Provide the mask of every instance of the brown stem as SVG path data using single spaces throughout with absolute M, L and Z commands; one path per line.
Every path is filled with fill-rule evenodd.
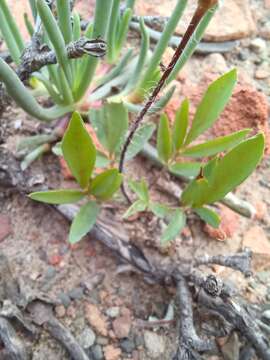
M 120 159 L 119 166 L 119 172 L 123 173 L 126 153 L 129 146 L 138 128 L 144 117 L 148 111 L 155 101 L 158 95 L 174 68 L 178 60 L 182 54 L 186 46 L 190 39 L 193 35 L 198 25 L 209 8 L 210 4 L 217 0 L 201 0 L 194 14 L 184 35 L 179 45 L 176 49 L 172 59 L 168 66 L 166 68 L 161 78 L 141 111 L 138 115 L 131 127 L 129 134 L 123 146 Z M 130 200 L 127 194 L 123 183 L 121 187 L 123 194 L 130 203 Z

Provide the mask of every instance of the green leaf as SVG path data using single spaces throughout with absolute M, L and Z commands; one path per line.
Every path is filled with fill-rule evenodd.
M 75 112 L 72 116 L 67 130 L 63 138 L 62 143 L 62 149 L 64 157 L 73 175 L 82 188 L 87 188 L 95 164 L 96 156 L 96 150 L 91 138 L 87 131 L 79 113 Z
M 108 150 L 110 154 L 116 153 L 123 142 L 128 128 L 128 113 L 126 109 L 122 103 L 107 103 L 101 109 L 97 110 L 90 110 L 90 120 L 94 128 L 100 141 L 104 147 Z
M 148 189 L 147 184 L 143 178 L 140 182 L 138 181 L 134 181 L 130 180 L 129 179 L 128 184 L 131 190 L 135 193 L 136 193 L 140 200 L 144 201 L 147 204 L 149 201 L 149 193 Z
M 78 202 L 80 200 L 86 195 L 79 190 L 75 189 L 58 189 L 60 190 L 42 191 L 38 192 L 34 192 L 28 195 L 31 199 L 42 202 L 52 204 L 65 204 Z
M 149 207 L 149 208 L 154 214 L 156 216 L 160 218 L 164 218 L 168 216 L 170 214 L 171 210 L 168 206 L 155 202 L 150 202 Z
M 251 129 L 244 129 L 225 136 L 219 137 L 201 144 L 196 145 L 188 148 L 181 152 L 181 155 L 185 156 L 194 157 L 200 157 L 211 156 L 221 152 L 227 151 L 241 142 L 247 136 Z
M 110 162 L 110 161 L 107 157 L 106 155 L 99 151 L 97 151 L 96 158 L 96 162 L 95 164 L 96 168 L 104 168 L 108 166 Z
M 202 220 L 210 225 L 215 228 L 218 228 L 221 220 L 219 215 L 213 210 L 207 207 L 201 207 L 203 208 L 198 208 L 194 209 L 195 212 Z
M 239 144 L 226 154 L 223 158 L 219 159 L 217 158 L 210 161 L 205 167 L 203 171 L 204 178 L 195 179 L 191 182 L 182 194 L 181 200 L 183 204 L 190 205 L 194 207 L 200 207 L 205 204 L 210 204 L 223 198 L 228 193 L 240 184 L 253 172 L 263 156 L 264 148 L 264 134 L 257 134 L 257 135 L 246 140 Z
M 177 151 L 180 149 L 184 142 L 188 126 L 189 112 L 189 103 L 188 99 L 185 99 L 176 113 L 174 124 L 173 128 L 172 135 L 174 150 Z
M 172 140 L 168 117 L 164 114 L 162 114 L 160 118 L 157 137 L 157 147 L 158 153 L 160 160 L 164 162 L 165 163 L 167 163 L 170 158 L 172 154 Z
M 140 200 L 137 200 L 130 206 L 123 216 L 124 219 L 128 218 L 133 215 L 139 212 L 142 212 L 146 210 L 147 206 L 147 205 L 144 201 Z
M 52 148 L 52 152 L 57 156 L 63 156 L 62 148 L 62 144 L 61 142 L 57 142 Z
M 81 238 L 87 234 L 95 224 L 97 216 L 99 211 L 99 207 L 96 202 L 92 201 L 89 201 L 89 202 L 82 206 L 72 222 L 69 235 L 69 242 L 72 244 L 76 243 L 81 240 Z
M 155 125 L 151 123 L 147 123 L 149 124 L 144 124 L 138 129 L 133 138 L 131 143 L 128 148 L 126 158 L 128 160 L 132 159 L 134 157 L 140 152 L 151 137 L 155 129 Z
M 174 164 L 169 166 L 169 169 L 173 174 L 182 176 L 187 177 L 196 177 L 199 173 L 202 166 L 202 164 L 198 162 L 180 162 L 178 163 L 174 163 Z
M 90 194 L 101 200 L 106 200 L 112 197 L 112 196 L 119 188 L 121 184 L 122 180 L 122 176 L 118 171 L 117 169 L 110 169 L 98 175 L 92 180 L 90 187 Z
M 222 76 L 211 84 L 208 88 L 203 98 L 198 107 L 193 120 L 191 128 L 186 138 L 185 145 L 187 145 L 190 143 L 206 130 L 212 126 L 219 116 L 228 102 L 232 94 L 232 92 L 237 80 L 237 74 L 235 69 Z
M 179 209 L 176 209 L 172 217 L 170 222 L 162 235 L 161 239 L 161 243 L 163 246 L 165 245 L 176 237 L 181 231 L 184 227 L 186 223 L 186 217 L 183 211 Z

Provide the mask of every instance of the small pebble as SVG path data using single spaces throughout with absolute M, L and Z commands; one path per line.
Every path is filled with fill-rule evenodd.
M 108 345 L 109 342 L 108 338 L 100 336 L 98 336 L 96 340 L 96 343 L 102 346 L 104 346 Z
M 61 302 L 66 308 L 70 305 L 71 301 L 70 297 L 66 294 L 63 292 L 62 292 L 58 294 L 58 298 Z
M 155 333 L 150 331 L 146 331 L 144 334 L 145 345 L 147 350 L 150 357 L 151 358 L 156 359 L 160 359 L 160 356 L 164 354 L 165 350 L 165 342 L 163 337 Z
M 49 280 L 55 277 L 55 276 L 57 272 L 55 268 L 56 267 L 50 266 L 49 266 L 46 271 L 45 275 L 44 276 L 45 279 L 43 280 Z
M 261 54 L 265 52 L 266 48 L 266 44 L 265 40 L 264 40 L 260 38 L 256 38 L 251 41 L 250 46 L 251 50 L 257 54 Z
M 95 334 L 91 328 L 88 327 L 83 330 L 83 332 L 79 335 L 78 340 L 79 344 L 81 345 L 83 349 L 87 349 L 94 345 L 96 339 L 96 335 Z
M 111 318 L 115 318 L 119 316 L 120 311 L 119 307 L 110 307 L 112 308 L 108 308 L 106 311 L 106 315 L 110 317 Z
M 83 289 L 79 287 L 75 288 L 68 292 L 69 297 L 73 300 L 78 300 L 82 299 L 83 295 L 84 295 L 83 293 Z
M 123 351 L 127 353 L 132 353 L 136 346 L 135 345 L 133 341 L 129 339 L 125 339 L 120 342 L 120 346 Z
M 103 360 L 104 358 L 104 357 L 103 353 L 102 348 L 101 346 L 97 344 L 92 347 L 91 348 L 89 352 L 91 358 L 93 358 L 95 360 Z
M 66 314 L 66 310 L 64 306 L 62 305 L 57 306 L 55 308 L 55 312 L 57 317 L 60 318 L 64 317 Z

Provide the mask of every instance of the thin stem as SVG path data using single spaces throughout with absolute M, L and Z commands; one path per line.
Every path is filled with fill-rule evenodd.
M 173 71 L 175 65 L 185 49 L 186 46 L 196 30 L 196 28 L 207 12 L 209 8 L 204 6 L 199 1 L 199 4 L 180 43 L 175 52 L 171 61 L 167 67 L 157 85 L 141 111 L 135 120 L 132 126 L 128 136 L 124 144 L 121 154 L 119 165 L 119 172 L 122 173 L 124 169 L 124 164 L 127 151 L 128 147 L 132 141 L 133 138 L 138 128 L 144 117 L 148 111 L 155 101 L 158 95 L 165 83 L 167 79 Z M 121 188 L 124 195 L 129 202 L 129 199 L 124 188 L 124 183 Z

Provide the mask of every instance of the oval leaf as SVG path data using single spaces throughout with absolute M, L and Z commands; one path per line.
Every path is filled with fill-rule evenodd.
M 67 130 L 63 138 L 62 143 L 62 149 L 64 157 L 73 175 L 82 188 L 87 188 L 95 164 L 96 156 L 96 150 L 91 138 L 87 131 L 79 113 L 75 112 L 72 116 Z
M 158 153 L 160 160 L 164 162 L 165 163 L 167 163 L 170 158 L 172 154 L 172 141 L 171 134 L 169 126 L 169 122 L 168 117 L 164 114 L 162 114 L 160 118 L 157 137 L 157 147 Z
M 97 216 L 99 211 L 99 207 L 96 202 L 92 201 L 90 201 L 80 208 L 79 212 L 78 213 L 75 217 L 71 225 L 69 236 L 69 241 L 72 245 L 73 244 L 81 240 L 81 238 L 87 234 L 95 224 Z
M 202 144 L 200 144 L 187 148 L 180 154 L 184 156 L 195 157 L 195 158 L 200 157 L 211 156 L 221 152 L 226 151 L 230 149 L 240 143 L 247 136 L 251 129 L 245 129 L 240 131 L 208 141 Z
M 112 197 L 112 196 L 119 188 L 121 184 L 122 180 L 122 175 L 120 174 L 119 173 L 117 169 L 110 169 L 96 176 L 91 183 L 90 190 L 90 194 L 101 200 L 106 200 Z
M 161 239 L 161 243 L 164 247 L 167 243 L 175 238 L 181 231 L 185 225 L 186 223 L 186 217 L 184 213 L 184 212 L 179 209 L 177 209 L 174 213 L 172 217 L 170 222 L 162 235 Z
M 147 207 L 147 205 L 144 201 L 140 200 L 137 200 L 130 206 L 123 216 L 125 219 L 139 212 L 145 211 Z
M 188 99 L 185 99 L 182 103 L 180 108 L 179 109 L 176 113 L 173 129 L 172 135 L 174 150 L 178 151 L 181 147 L 183 145 L 187 130 L 188 126 L 189 112 L 189 103 Z
M 154 213 L 154 215 L 160 218 L 164 218 L 168 216 L 170 214 L 171 210 L 169 207 L 160 203 L 155 202 L 151 202 L 149 205 L 149 209 Z
M 215 228 L 218 228 L 221 220 L 218 214 L 213 210 L 207 207 L 204 207 L 200 208 L 194 209 L 195 213 L 205 222 Z
M 262 133 L 255 136 L 244 141 L 235 147 L 222 158 L 218 162 L 209 179 L 209 186 L 210 190 L 207 196 L 207 203 L 212 203 L 221 199 L 228 193 L 241 183 L 255 170 L 263 155 L 264 149 L 264 137 Z
M 263 156 L 264 148 L 264 138 L 263 134 L 259 134 L 244 141 L 235 147 L 230 151 L 221 159 L 216 158 L 207 163 L 203 172 L 203 177 L 193 180 L 183 192 L 181 198 L 182 204 L 188 204 L 194 207 L 200 207 L 205 204 L 209 204 L 222 199 L 228 193 L 241 183 L 253 172 Z
M 235 69 L 222 76 L 211 84 L 208 88 L 203 98 L 198 107 L 193 120 L 191 128 L 186 138 L 185 145 L 187 145 L 190 143 L 206 130 L 212 126 L 219 116 L 228 102 L 232 94 L 232 92 L 237 80 L 237 74 Z
M 97 110 L 90 110 L 90 120 L 95 130 L 100 141 L 104 147 L 108 150 L 110 154 L 116 153 L 123 142 L 128 128 L 128 112 L 122 103 L 106 103 L 101 109 Z
M 140 152 L 151 137 L 155 129 L 155 125 L 151 123 L 149 124 L 144 124 L 138 129 L 133 138 L 131 143 L 128 148 L 126 158 L 128 160 L 132 159 L 134 157 Z
M 140 199 L 146 203 L 150 202 L 149 201 L 149 193 L 146 181 L 143 178 L 140 182 L 138 181 L 134 181 L 130 180 L 129 179 L 128 184 L 130 188 Z
M 180 162 L 169 166 L 169 169 L 173 174 L 182 176 L 187 177 L 196 177 L 199 173 L 202 165 L 198 162 Z
M 31 199 L 42 202 L 52 204 L 64 204 L 73 203 L 77 202 L 82 199 L 85 195 L 82 191 L 75 189 L 61 189 L 57 190 L 45 191 L 35 192 L 28 195 Z

